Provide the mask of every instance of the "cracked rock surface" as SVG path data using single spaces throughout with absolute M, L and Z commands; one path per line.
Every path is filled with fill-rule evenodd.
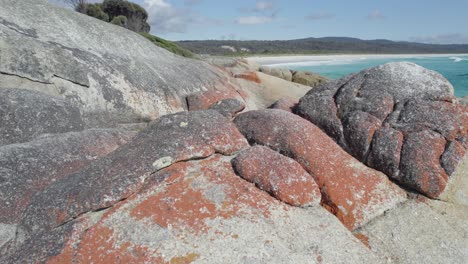
M 299 163 L 272 150 L 267 147 L 259 146 L 255 146 L 241 152 L 233 161 L 233 165 L 235 170 L 240 176 L 248 181 L 256 184 L 261 189 L 269 193 L 277 199 L 294 206 L 310 206 L 319 204 L 321 199 L 320 190 L 312 177 L 303 169 Z
M 137 135 L 131 143 L 123 146 L 112 153 L 65 179 L 56 181 L 37 195 L 25 211 L 21 224 L 22 232 L 28 233 L 55 228 L 87 212 L 106 208 L 138 191 L 147 181 L 158 180 L 153 177 L 154 172 L 180 161 L 209 157 L 215 153 L 230 155 L 248 146 L 247 141 L 237 130 L 234 124 L 216 112 L 208 109 L 207 111 L 183 112 L 162 117 L 151 124 Z M 54 197 L 53 201 L 49 197 Z
M 384 173 L 401 184 L 433 198 L 438 198 L 451 179 L 449 175 L 453 173 L 466 152 L 468 137 L 468 108 L 458 104 L 453 94 L 453 86 L 439 74 L 412 63 L 399 62 L 381 65 L 321 86 L 311 91 L 300 100 L 296 112 L 319 127 L 337 142 L 340 146 L 362 162 Z
M 110 123 L 134 123 L 140 120 L 152 120 L 160 116 L 186 109 L 185 96 L 195 92 L 218 89 L 225 89 L 227 83 L 225 74 L 218 69 L 202 61 L 184 58 L 157 47 L 139 34 L 76 12 L 50 4 L 45 0 L 0 0 L 0 84 L 0 88 L 20 87 L 24 89 L 35 90 L 66 99 L 84 111 L 88 127 L 104 126 Z
M 404 191 L 388 180 L 384 174 L 367 167 L 340 148 L 336 143 L 317 127 L 303 118 L 283 110 L 268 109 L 247 112 L 237 116 L 234 122 L 250 143 L 265 145 L 299 162 L 303 167 L 315 180 L 319 186 L 322 193 L 322 203 L 343 222 L 345 226 L 352 230 L 358 228 L 385 211 L 394 207 L 407 198 Z
M 0 89 L 0 146 L 9 144 L 27 142 L 43 134 L 52 133 L 61 133 L 73 131 L 79 131 L 84 129 L 84 124 L 80 110 L 76 107 L 72 106 L 65 100 L 38 92 L 18 89 Z

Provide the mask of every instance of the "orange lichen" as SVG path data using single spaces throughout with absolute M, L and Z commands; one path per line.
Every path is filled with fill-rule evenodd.
M 257 83 L 261 83 L 261 81 L 256 72 L 250 71 L 248 71 L 246 72 L 235 75 L 237 76 L 234 77 L 243 79 Z
M 198 259 L 200 255 L 195 253 L 191 253 L 185 256 L 179 257 L 174 257 L 170 260 L 170 264 L 188 264 L 193 262 L 197 259 Z
M 232 169 L 230 162 L 222 160 L 219 157 L 205 160 L 190 165 L 199 167 L 196 171 L 188 172 L 186 171 L 191 168 L 184 163 L 175 164 L 163 172 L 172 174 L 166 181 L 166 186 L 163 191 L 157 193 L 147 198 L 131 210 L 130 215 L 137 220 L 148 218 L 160 226 L 166 228 L 170 226 L 177 229 L 184 229 L 188 227 L 197 232 L 203 231 L 207 228 L 206 223 L 207 219 L 222 218 L 226 219 L 237 215 L 242 208 L 248 207 L 260 210 L 266 218 L 269 216 L 268 206 L 270 197 L 257 189 L 252 185 L 244 181 L 235 175 Z M 206 196 L 206 186 L 194 187 L 192 183 L 197 177 L 201 177 L 212 186 L 219 185 L 223 186 L 224 200 L 219 204 L 217 204 Z
M 371 248 L 369 242 L 369 237 L 361 233 L 355 233 L 354 236 L 362 242 L 366 247 L 370 249 Z

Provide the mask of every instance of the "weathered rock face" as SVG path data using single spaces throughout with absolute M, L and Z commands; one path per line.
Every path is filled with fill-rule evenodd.
M 289 263 L 339 263 L 343 261 L 355 263 L 376 263 L 383 262 L 365 247 L 330 214 L 321 207 L 300 208 L 290 207 L 272 197 L 236 175 L 231 165 L 230 157 L 215 155 L 207 159 L 178 163 L 155 173 L 154 178 L 159 179 L 160 183 L 154 182 L 138 193 L 104 211 L 89 213 L 60 227 L 50 231 L 47 236 L 38 236 L 33 240 L 27 240 L 19 250 L 7 259 L 8 263 L 22 263 L 34 260 L 44 260 L 50 263 L 115 263 L 119 262 L 132 263 L 189 263 L 195 261 L 199 263 Z
M 468 106 L 468 96 L 466 96 L 464 97 L 459 99 L 460 104 L 467 106 Z
M 312 206 L 320 203 L 321 197 L 319 188 L 313 179 L 297 162 L 274 151 L 266 147 L 260 146 L 255 146 L 240 153 L 233 161 L 234 169 L 240 176 L 248 181 L 256 184 L 261 189 L 269 193 L 277 199 L 294 206 Z
M 395 209 L 388 211 L 384 217 L 377 219 L 359 231 L 367 237 L 370 249 L 375 253 L 384 257 L 389 263 L 466 263 L 468 260 L 468 251 L 464 249 L 468 243 L 468 212 L 466 207 L 432 200 L 428 200 L 424 202 L 411 201 Z
M 322 76 L 318 74 L 308 72 L 300 71 L 293 71 L 292 82 L 298 83 L 301 84 L 308 86 L 315 87 L 321 84 L 329 81 L 327 78 Z
M 383 172 L 395 180 L 432 198 L 437 198 L 445 190 L 451 175 L 466 152 L 468 132 L 468 108 L 455 103 L 452 85 L 438 73 L 425 69 L 415 64 L 402 62 L 385 64 L 339 80 L 325 84 L 311 91 L 301 99 L 297 108 L 297 113 L 314 123 L 329 135 L 352 155 L 368 165 Z
M 274 109 L 278 109 L 290 112 L 293 112 L 294 108 L 297 106 L 298 102 L 298 100 L 296 100 L 288 98 L 282 98 L 274 103 L 270 106 L 267 108 Z
M 162 117 L 138 134 L 131 143 L 123 146 L 109 155 L 93 163 L 84 169 L 62 180 L 58 180 L 36 196 L 25 212 L 20 229 L 27 234 L 35 233 L 42 230 L 50 230 L 55 227 L 59 226 L 84 213 L 109 207 L 119 201 L 128 197 L 141 189 L 144 183 L 154 179 L 153 174 L 161 169 L 180 161 L 207 157 L 217 153 L 230 155 L 248 146 L 247 142 L 243 136 L 239 133 L 234 124 L 216 112 L 210 111 L 183 112 Z M 52 201 L 50 197 L 56 197 Z
M 220 70 L 201 61 L 182 58 L 156 46 L 138 34 L 120 27 L 65 9 L 48 4 L 46 0 L 0 0 L 0 37 L 0 88 L 20 88 L 38 91 L 67 99 L 83 111 L 88 126 L 103 126 L 112 121 L 119 123 L 134 123 L 143 120 L 151 120 L 165 114 L 181 111 L 185 109 L 185 96 L 195 92 L 214 89 L 223 89 L 227 81 L 226 75 Z
M 186 100 L 187 102 L 187 106 L 189 111 L 200 110 L 205 110 L 210 108 L 214 104 L 220 101 L 227 99 L 236 99 L 243 100 L 237 92 L 233 90 L 218 90 L 214 91 L 208 91 L 197 93 L 187 96 Z
M 238 128 L 251 143 L 265 145 L 282 153 L 298 161 L 314 178 L 321 190 L 323 204 L 342 221 L 344 225 L 350 229 L 356 229 L 406 199 L 405 192 L 389 181 L 385 175 L 365 166 L 344 151 L 331 139 L 316 126 L 296 115 L 280 110 L 266 110 L 252 111 L 238 115 L 234 121 Z
M 244 71 L 246 72 L 239 73 L 234 75 L 235 78 L 245 79 L 246 80 L 257 83 L 261 83 L 261 81 L 259 77 L 258 76 L 257 72 L 253 71 Z
M 59 133 L 83 130 L 84 124 L 80 111 L 77 107 L 72 106 L 66 101 L 62 99 L 46 95 L 39 92 L 14 89 L 0 89 L 0 146 L 4 145 L 29 141 L 42 134 L 49 133 Z
M 81 132 L 74 132 L 56 135 L 48 135 L 31 142 L 0 147 L 0 225 L 3 225 L 4 236 L 0 235 L 0 247 L 14 236 L 16 226 L 19 222 L 23 211 L 35 195 L 55 182 L 62 179 L 84 167 L 97 159 L 110 153 L 133 138 L 136 133 L 134 132 L 110 129 L 95 129 Z M 6 236 L 7 230 L 11 235 Z
M 234 117 L 235 115 L 245 109 L 245 104 L 240 101 L 236 99 L 226 99 L 219 101 L 211 106 L 209 109 L 217 111 L 219 113 L 225 117 L 230 118 Z
M 269 75 L 277 77 L 283 79 L 287 81 L 291 81 L 293 80 L 293 76 L 291 71 L 287 69 L 274 68 L 265 66 L 261 66 L 259 69 L 259 71 Z

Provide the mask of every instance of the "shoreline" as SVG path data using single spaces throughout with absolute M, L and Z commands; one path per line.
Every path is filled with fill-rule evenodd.
M 316 55 L 291 55 L 257 56 L 244 57 L 244 59 L 266 66 L 270 66 L 274 67 L 281 66 L 292 66 L 330 64 L 349 63 L 358 60 L 377 59 L 400 58 L 434 57 L 468 56 L 468 54 L 454 54 L 448 53 L 446 54 L 352 54 Z

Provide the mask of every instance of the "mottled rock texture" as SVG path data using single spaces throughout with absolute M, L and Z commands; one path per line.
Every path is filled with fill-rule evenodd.
M 4 145 L 29 141 L 42 134 L 51 133 L 60 133 L 72 131 L 79 131 L 84 129 L 84 123 L 79 109 L 71 105 L 63 99 L 43 94 L 39 92 L 33 91 L 14 89 L 0 89 L 0 146 Z
M 135 136 L 135 132 L 110 129 L 94 129 L 81 132 L 73 132 L 55 135 L 47 135 L 28 143 L 14 144 L 0 147 L 0 225 L 14 230 L 16 225 L 20 222 L 23 211 L 33 199 L 35 195 L 55 182 L 65 178 L 84 167 L 115 150 L 120 146 L 125 144 Z M 0 247 L 13 237 L 0 236 Z
M 330 138 L 316 126 L 304 119 L 291 113 L 281 110 L 270 109 L 266 110 L 252 111 L 238 115 L 234 121 L 238 128 L 250 142 L 267 146 L 298 161 L 314 178 L 321 190 L 323 205 L 333 213 L 350 229 L 355 229 L 365 224 L 385 211 L 395 206 L 406 199 L 405 192 L 389 181 L 385 175 L 367 167 L 344 151 Z
M 122 123 L 134 123 L 143 120 L 151 120 L 163 115 L 185 110 L 185 96 L 195 92 L 225 88 L 228 76 L 221 70 L 202 61 L 183 58 L 158 47 L 140 35 L 124 28 L 116 26 L 76 12 L 49 4 L 44 0 L 0 0 L 0 48 L 0 88 L 19 88 L 39 91 L 68 100 L 83 111 L 86 123 L 90 126 L 104 126 L 111 122 Z
M 248 181 L 256 184 L 261 189 L 269 193 L 277 199 L 294 206 L 312 206 L 320 203 L 321 197 L 320 191 L 317 185 L 311 176 L 303 169 L 299 163 L 274 151 L 267 147 L 261 146 L 256 146 L 241 152 L 233 161 L 234 169 L 240 176 Z
M 296 100 L 289 98 L 282 98 L 274 103 L 270 106 L 267 108 L 274 109 L 278 109 L 290 112 L 293 112 L 294 108 L 297 106 L 298 102 L 298 100 Z
M 247 140 L 239 133 L 234 124 L 215 111 L 208 110 L 206 111 L 183 112 L 162 117 L 155 121 L 137 135 L 133 141 L 76 173 L 54 183 L 50 185 L 35 197 L 26 210 L 22 220 L 21 228 L 22 232 L 29 233 L 44 230 L 50 230 L 67 222 L 82 214 L 111 206 L 117 202 L 128 197 L 141 189 L 145 182 L 152 181 L 154 173 L 179 161 L 208 157 L 216 153 L 230 155 L 248 146 Z M 49 197 L 54 197 L 53 201 Z
M 217 90 L 215 91 L 208 91 L 197 93 L 187 96 L 186 100 L 187 102 L 187 106 L 189 111 L 200 110 L 205 110 L 210 108 L 214 104 L 222 100 L 229 99 L 238 99 L 242 100 L 242 98 L 236 91 L 232 90 Z
M 228 156 L 215 155 L 207 159 L 195 161 L 180 162 L 155 173 L 153 177 L 159 179 L 159 183 L 154 182 L 138 193 L 106 210 L 87 214 L 60 227 L 50 231 L 46 236 L 37 236 L 34 241 L 28 239 L 16 253 L 9 256 L 7 263 L 26 263 L 32 260 L 41 260 L 52 263 L 231 263 L 379 263 L 383 261 L 363 245 L 330 214 L 321 207 L 295 208 L 280 202 L 235 174 Z
M 300 100 L 296 112 L 319 127 L 356 158 L 368 165 L 383 172 L 401 184 L 418 191 L 432 198 L 437 198 L 445 189 L 459 162 L 466 152 L 468 133 L 468 108 L 456 103 L 452 85 L 439 74 L 412 63 L 401 62 L 382 65 L 323 85 L 311 91 Z
M 217 111 L 219 113 L 227 118 L 231 118 L 235 116 L 238 113 L 245 109 L 245 104 L 240 101 L 236 99 L 226 99 L 219 101 L 211 106 L 209 109 Z
M 261 81 L 259 77 L 258 76 L 257 72 L 253 71 L 244 71 L 246 72 L 239 73 L 234 75 L 235 78 L 246 79 L 244 80 L 250 81 L 256 83 L 261 83 Z
M 292 82 L 298 83 L 301 84 L 308 86 L 315 87 L 323 83 L 325 83 L 329 81 L 329 79 L 318 74 L 313 73 L 309 72 L 299 71 L 292 71 L 293 76 L 292 77 Z
M 259 67 L 259 71 L 269 75 L 277 77 L 283 79 L 287 81 L 291 81 L 293 80 L 293 76 L 291 71 L 287 69 L 276 68 L 264 66 Z

